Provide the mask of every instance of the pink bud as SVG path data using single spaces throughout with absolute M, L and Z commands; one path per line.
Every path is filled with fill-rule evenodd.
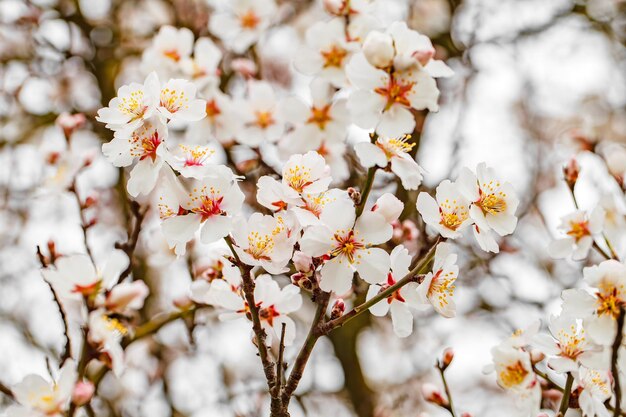
M 300 251 L 296 251 L 293 256 L 293 262 L 296 270 L 303 273 L 307 273 L 311 271 L 312 267 L 312 257 Z
M 433 57 L 435 53 L 435 49 L 431 47 L 430 49 L 423 50 L 417 51 L 413 53 L 413 57 L 423 66 L 426 66 L 428 63 Z
M 574 187 L 578 179 L 580 168 L 575 158 L 572 158 L 563 168 L 564 179 L 570 188 Z
M 72 395 L 72 400 L 74 404 L 78 406 L 82 406 L 88 403 L 91 399 L 95 391 L 95 385 L 89 381 L 78 381 L 74 387 Z
M 444 369 L 448 367 L 451 363 L 454 357 L 454 350 L 449 347 L 444 350 L 442 357 L 442 364 Z
M 544 412 L 537 414 L 537 417 L 548 417 L 550 416 L 546 413 L 542 413 Z
M 183 295 L 183 296 L 178 297 L 173 300 L 173 305 L 177 308 L 181 310 L 185 310 L 189 308 L 193 305 L 193 301 L 187 295 Z
M 532 350 L 530 356 L 531 358 L 531 362 L 534 364 L 541 362 L 546 357 L 544 353 L 537 350 Z
M 105 306 L 108 310 L 113 312 L 122 313 L 128 310 L 137 310 L 143 307 L 144 302 L 149 293 L 149 289 L 143 281 L 135 281 L 131 283 L 122 283 L 117 285 L 106 295 Z
M 422 384 L 422 393 L 426 401 L 431 402 L 442 407 L 446 407 L 450 404 L 447 399 L 439 389 L 435 385 L 428 383 Z
M 331 320 L 341 317 L 345 311 L 345 304 L 343 299 L 339 298 L 335 301 L 335 302 L 332 308 L 331 313 Z
M 245 77 L 252 77 L 256 74 L 258 70 L 257 66 L 255 62 L 249 59 L 243 58 L 236 58 L 231 63 L 231 68 L 236 72 L 240 74 Z
M 72 115 L 66 112 L 64 112 L 57 117 L 56 122 L 58 126 L 62 128 L 63 131 L 66 138 L 69 139 L 69 138 L 73 132 L 83 126 L 86 122 L 86 118 L 84 114 L 79 113 Z
M 473 417 L 473 415 L 471 413 L 467 412 L 463 412 L 461 415 L 461 417 Z

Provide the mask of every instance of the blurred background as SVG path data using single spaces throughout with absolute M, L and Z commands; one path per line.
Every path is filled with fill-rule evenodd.
M 576 191 L 581 207 L 588 210 L 600 203 L 623 224 L 624 203 L 623 184 L 626 162 L 626 2 L 622 0 L 378 0 L 377 17 L 386 24 L 399 19 L 432 39 L 439 57 L 455 70 L 455 76 L 440 82 L 441 110 L 435 114 L 419 113 L 420 122 L 415 133 L 417 160 L 427 172 L 422 191 L 436 186 L 442 179 L 455 178 L 460 167 L 484 161 L 515 186 L 522 201 L 518 214 L 520 221 L 516 233 L 501 243 L 502 254 L 489 257 L 468 242 L 459 242 L 461 273 L 457 285 L 457 318 L 447 319 L 428 313 L 418 314 L 413 335 L 406 339 L 395 338 L 389 320 L 364 315 L 319 343 L 299 389 L 292 416 L 418 416 L 421 412 L 444 417 L 448 412 L 425 403 L 419 387 L 425 382 L 440 384 L 434 363 L 446 346 L 457 353 L 447 375 L 457 409 L 485 417 L 513 415 L 514 406 L 482 368 L 490 363 L 490 348 L 515 330 L 558 310 L 560 291 L 579 282 L 583 263 L 550 260 L 545 249 L 555 235 L 560 216 L 575 210 L 567 186 L 562 180 L 562 168 L 574 156 L 582 169 Z M 94 120 L 95 112 L 115 96 L 118 86 L 140 80 L 141 54 L 162 25 L 188 27 L 197 36 L 209 36 L 207 22 L 218 0 L 0 0 L 0 382 L 9 387 L 30 373 L 46 374 L 49 361 L 55 361 L 64 346 L 63 325 L 49 288 L 40 275 L 36 248 L 53 242 L 59 253 L 84 252 L 80 215 L 94 223 L 87 232 L 95 257 L 102 261 L 115 242 L 124 240 L 132 217 L 124 192 L 125 174 L 101 157 L 100 147 L 112 134 Z M 171 417 L 262 416 L 267 408 L 262 371 L 245 321 L 221 323 L 211 311 L 196 317 L 196 324 L 180 322 L 164 327 L 155 338 L 131 345 L 127 370 L 121 378 L 105 377 L 98 401 L 99 415 Z M 172 309 L 173 301 L 186 294 L 190 280 L 212 262 L 206 250 L 197 247 L 190 259 L 175 260 L 162 239 L 154 213 L 142 231 L 134 274 L 144 276 L 152 291 L 142 314 L 145 318 Z M 315 21 L 326 18 L 320 1 L 280 1 L 278 22 L 258 45 L 259 62 L 266 77 L 283 92 L 305 93 L 309 80 L 293 70 L 292 59 L 302 45 L 305 30 Z M 56 118 L 64 112 L 85 114 L 86 124 L 73 134 L 70 150 Z M 87 159 L 91 164 L 74 185 L 84 199 L 93 195 L 99 204 L 80 211 L 74 194 L 67 192 L 77 168 Z M 312 315 L 312 305 L 305 305 L 296 318 L 299 322 L 297 346 Z M 619 253 L 625 249 L 623 235 L 616 238 Z M 0 412 L 10 401 L 0 393 Z M 407 208 L 417 193 L 406 194 Z M 351 174 L 358 172 L 351 158 Z M 364 132 L 354 131 L 352 141 Z M 297 353 L 287 349 L 287 359 Z M 403 217 L 416 216 L 409 209 Z

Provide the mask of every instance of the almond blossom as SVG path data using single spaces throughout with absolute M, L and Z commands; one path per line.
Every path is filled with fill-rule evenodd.
M 294 321 L 287 315 L 301 308 L 302 300 L 299 287 L 289 284 L 281 289 L 278 283 L 269 275 L 263 274 L 255 279 L 254 299 L 257 304 L 262 325 L 268 336 L 268 342 L 281 339 L 283 325 L 285 325 L 285 333 L 284 342 L 285 346 L 290 346 L 296 338 L 296 327 Z M 245 316 L 249 313 L 249 308 L 244 298 L 236 294 L 229 288 L 222 286 L 216 290 L 216 305 L 231 311 L 231 313 L 223 313 L 219 318 L 230 319 Z
M 244 200 L 244 196 L 236 182 L 232 178 L 221 176 L 208 177 L 201 180 L 189 180 L 184 183 L 169 175 L 164 185 L 158 206 L 162 223 L 162 229 L 170 247 L 174 249 L 179 256 L 185 253 L 185 246 L 194 236 L 199 229 L 202 243 L 212 243 L 228 235 L 233 227 L 233 218 L 239 214 Z
M 186 74 L 193 83 L 200 89 L 204 88 L 208 85 L 217 83 L 220 72 L 218 67 L 222 57 L 222 52 L 210 38 L 202 37 L 197 40 L 194 47 L 193 58 L 187 57 L 181 61 L 182 72 Z
M 223 40 L 226 45 L 236 53 L 242 53 L 252 45 L 258 41 L 270 24 L 275 15 L 277 8 L 274 0 L 234 0 L 229 2 L 227 7 L 223 10 L 212 14 L 209 23 L 209 27 L 210 31 Z
M 203 273 L 197 279 L 190 284 L 191 298 L 194 302 L 209 305 L 219 305 L 220 301 L 220 295 L 225 293 L 227 290 L 238 294 L 242 280 L 240 269 L 235 265 L 226 257 L 230 253 L 225 247 L 221 247 L 215 251 L 216 255 L 204 269 Z
M 609 417 L 613 414 L 608 410 L 606 405 L 612 394 L 611 386 L 612 380 L 609 372 L 605 371 L 600 371 L 581 367 L 577 375 L 577 382 L 579 393 L 578 400 L 584 416 L 591 417 Z
M 546 354 L 551 356 L 548 361 L 548 366 L 556 371 L 561 373 L 577 371 L 579 363 L 587 367 L 596 369 L 602 366 L 602 361 L 601 348 L 588 339 L 585 330 L 575 318 L 564 316 L 552 316 L 549 323 L 549 327 L 552 337 L 545 334 L 539 334 L 535 336 L 534 341 L 537 347 Z
M 397 137 L 412 132 L 415 126 L 415 121 L 409 109 L 438 111 L 439 90 L 433 77 L 450 76 L 452 72 L 443 62 L 435 61 L 429 66 L 434 51 L 431 44 L 427 50 L 413 48 L 427 48 L 428 39 L 407 28 L 404 23 L 396 22 L 390 26 L 386 34 L 390 41 L 386 42 L 386 48 L 378 44 L 375 51 L 368 50 L 367 55 L 360 53 L 354 55 L 346 67 L 346 72 L 350 82 L 358 89 L 349 97 L 348 106 L 352 114 L 354 123 L 365 129 L 375 129 L 378 134 L 385 137 Z M 379 53 L 385 54 L 385 58 L 379 61 L 372 59 Z M 367 38 L 380 37 L 379 32 L 371 32 Z M 364 46 L 374 44 L 366 38 Z M 385 67 L 376 67 L 382 62 Z
M 351 56 L 359 49 L 359 44 L 350 39 L 344 20 L 340 18 L 335 18 L 327 22 L 317 22 L 306 31 L 306 47 L 296 58 L 294 64 L 297 70 L 305 74 L 315 76 L 327 81 L 338 87 L 346 86 L 347 81 L 344 69 Z
M 34 417 L 57 416 L 65 415 L 69 406 L 72 394 L 77 378 L 76 363 L 71 360 L 66 361 L 61 370 L 57 381 L 48 381 L 38 375 L 34 374 L 27 375 L 22 381 L 14 386 L 11 390 L 18 404 L 10 407 L 6 412 L 8 417 Z
M 431 227 L 444 237 L 448 238 L 455 239 L 461 236 L 463 230 L 472 223 L 469 213 L 469 203 L 460 192 L 458 185 L 447 180 L 443 180 L 436 188 L 436 200 L 426 192 L 422 192 L 418 195 L 416 206 L 425 223 Z
M 152 43 L 144 52 L 142 56 L 142 66 L 145 72 L 157 71 L 160 76 L 166 78 L 177 75 L 181 63 L 188 59 L 192 52 L 194 40 L 193 32 L 187 28 L 178 28 L 167 25 L 161 27 L 156 36 L 152 39 Z
M 153 72 L 148 75 L 143 84 L 133 83 L 120 87 L 116 96 L 109 102 L 108 106 L 99 110 L 96 119 L 100 122 L 105 123 L 107 128 L 116 131 L 123 130 L 130 133 L 142 125 L 144 120 L 148 119 L 153 116 L 159 104 L 160 98 L 160 84 L 156 73 Z
M 121 251 L 112 251 L 104 268 L 102 271 L 97 271 L 88 255 L 73 255 L 62 257 L 56 261 L 55 268 L 50 267 L 42 270 L 42 274 L 47 281 L 52 284 L 61 297 L 73 299 L 81 299 L 85 297 L 94 297 L 104 290 L 110 288 L 117 283 L 119 277 L 123 270 L 128 266 L 129 260 L 127 256 Z
M 284 149 L 299 152 L 319 149 L 324 143 L 333 142 L 342 142 L 345 138 L 349 122 L 349 114 L 346 107 L 346 99 L 333 100 L 334 89 L 326 82 L 321 79 L 316 79 L 310 84 L 312 100 L 311 104 L 305 104 L 301 99 L 294 97 L 287 98 L 280 103 L 281 111 L 286 121 L 294 125 L 294 129 L 286 135 L 280 146 Z
M 403 187 L 407 190 L 416 190 L 421 183 L 423 170 L 417 163 L 414 158 L 409 152 L 413 149 L 416 143 L 410 143 L 411 135 L 406 135 L 399 138 L 387 138 L 377 137 L 375 143 L 365 142 L 361 142 L 355 145 L 355 151 L 362 165 L 367 168 L 375 166 L 385 168 L 389 165 L 392 172 L 400 178 Z
M 436 248 L 432 271 L 427 274 L 422 282 L 417 288 L 417 294 L 419 301 L 422 305 L 432 305 L 435 310 L 444 317 L 450 318 L 456 316 L 456 306 L 454 300 L 455 282 L 459 273 L 459 268 L 456 264 L 457 259 L 457 255 L 452 252 L 452 245 L 448 243 L 439 243 Z
M 131 171 L 127 187 L 129 194 L 135 197 L 141 194 L 148 194 L 154 189 L 164 162 L 165 151 L 165 145 L 168 135 L 168 129 L 158 116 L 147 120 L 130 134 L 124 131 L 115 131 L 114 138 L 109 142 L 102 145 L 102 152 L 113 165 L 122 167 L 131 165 L 134 161 L 139 160 Z
M 279 107 L 273 89 L 270 84 L 264 81 L 250 81 L 248 85 L 248 95 L 246 100 L 241 100 L 238 105 L 240 117 L 243 124 L 236 137 L 237 142 L 253 147 L 257 147 L 266 142 L 275 142 L 279 140 L 284 131 L 284 125 L 283 118 L 279 111 Z
M 519 202 L 514 189 L 510 183 L 499 180 L 494 170 L 483 163 L 479 163 L 476 169 L 476 175 L 468 168 L 462 168 L 456 182 L 461 192 L 470 203 L 469 215 L 475 224 L 474 235 L 483 250 L 494 252 L 498 251 L 497 245 L 488 231 L 492 230 L 500 236 L 505 236 L 513 233 L 517 224 L 517 219 L 515 215 Z
M 320 288 L 325 291 L 333 291 L 338 294 L 346 293 L 350 289 L 355 269 L 363 280 L 371 284 L 375 284 L 383 281 L 390 267 L 390 261 L 389 254 L 382 249 L 374 246 L 388 241 L 392 235 L 392 227 L 381 214 L 366 210 L 357 220 L 353 202 L 338 199 L 327 204 L 326 208 L 320 215 L 321 224 L 311 226 L 306 229 L 300 243 L 300 247 L 303 252 L 314 257 L 328 257 L 321 270 Z
M 123 373 L 125 357 L 121 342 L 123 337 L 128 334 L 128 329 L 119 319 L 112 316 L 102 310 L 94 310 L 89 314 L 88 323 L 89 330 L 88 335 L 89 342 L 93 345 L 100 354 L 99 360 L 112 369 L 113 373 L 118 377 Z
M 395 334 L 399 337 L 407 337 L 412 333 L 413 315 L 409 307 L 415 307 L 419 302 L 417 295 L 417 283 L 409 283 L 385 299 L 370 307 L 370 311 L 373 315 L 383 317 L 390 311 Z M 399 280 L 408 274 L 412 258 L 404 246 L 400 245 L 394 248 L 390 255 L 391 270 L 388 274 L 386 283 L 382 284 L 374 284 L 369 287 L 366 297 L 367 301 L 394 284 Z
M 297 234 L 289 226 L 286 216 L 278 213 L 272 216 L 255 213 L 247 220 L 240 216 L 236 221 L 232 233 L 237 254 L 245 264 L 253 266 L 260 266 L 270 274 L 279 274 L 287 271 L 286 264 L 291 258 Z
M 562 292 L 563 304 L 563 314 L 583 319 L 584 327 L 591 338 L 596 342 L 602 345 L 609 345 L 613 342 L 617 328 L 616 321 L 619 315 L 620 307 L 626 306 L 626 266 L 615 260 L 608 260 L 599 264 L 583 269 L 584 280 L 591 288 L 590 292 L 583 289 L 568 289 Z
M 530 354 L 523 349 L 502 345 L 504 346 L 496 346 L 491 350 L 493 361 L 493 368 L 496 373 L 498 385 L 504 389 L 513 397 L 516 404 L 520 409 L 520 415 L 534 416 L 538 414 L 541 395 L 540 384 L 532 367 Z
M 236 110 L 236 105 L 230 96 L 220 91 L 217 85 L 210 83 L 203 90 L 203 96 L 206 102 L 205 111 L 206 116 L 198 122 L 191 125 L 187 131 L 187 136 L 191 142 L 199 144 L 206 144 L 206 138 L 207 130 L 221 143 L 227 143 L 234 140 L 240 126 L 239 116 Z
M 197 87 L 194 84 L 184 79 L 171 79 L 161 86 L 159 96 L 158 111 L 165 119 L 186 122 L 191 122 L 200 120 L 206 116 L 206 101 L 196 98 Z
M 558 258 L 565 258 L 571 255 L 573 260 L 580 260 L 585 259 L 594 243 L 594 236 L 602 232 L 604 214 L 601 208 L 597 207 L 590 213 L 580 210 L 574 212 L 561 218 L 561 222 L 558 229 L 567 236 L 555 240 L 549 245 L 548 250 L 551 257 Z

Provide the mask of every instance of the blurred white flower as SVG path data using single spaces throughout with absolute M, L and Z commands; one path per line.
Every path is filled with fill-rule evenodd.
M 209 23 L 209 29 L 218 37 L 223 40 L 226 45 L 236 53 L 240 54 L 244 52 L 251 46 L 258 41 L 270 25 L 272 20 L 275 16 L 277 9 L 274 0 L 233 0 L 228 2 L 227 9 L 212 14 Z
M 581 260 L 586 258 L 594 242 L 594 236 L 600 234 L 603 228 L 603 219 L 604 215 L 603 210 L 599 207 L 597 207 L 590 213 L 580 210 L 574 212 L 561 218 L 561 223 L 558 228 L 567 236 L 555 240 L 549 245 L 548 250 L 549 254 L 554 258 L 565 258 L 571 255 L 573 260 Z

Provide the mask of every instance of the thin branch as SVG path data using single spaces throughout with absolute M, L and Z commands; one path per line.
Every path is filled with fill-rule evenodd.
M 53 299 L 60 313 L 62 320 L 64 328 L 64 333 L 66 340 L 65 346 L 60 359 L 61 366 L 72 356 L 71 347 L 71 340 L 69 334 L 69 321 L 66 313 L 64 308 L 61 303 L 58 295 L 52 284 L 45 279 L 43 280 L 48 286 L 53 296 Z M 37 255 L 40 262 L 42 268 L 46 268 L 48 265 L 47 261 L 41 250 L 40 246 L 37 246 Z
M 15 400 L 14 394 L 13 393 L 10 388 L 1 383 L 0 382 L 0 393 L 4 394 L 4 395 L 13 400 Z
M 611 371 L 614 381 L 615 404 L 614 413 L 614 417 L 620 416 L 621 412 L 621 395 L 620 376 L 618 367 L 619 351 L 622 342 L 623 334 L 623 329 L 625 318 L 625 311 L 623 306 L 620 306 L 619 315 L 617 321 L 617 327 L 614 342 L 612 346 L 611 365 Z
M 356 217 L 358 218 L 362 213 L 364 209 L 369 195 L 373 185 L 375 175 L 378 167 L 374 165 L 374 167 L 369 168 L 367 176 L 366 181 L 361 192 L 361 199 L 356 209 Z
M 317 341 L 322 334 L 318 330 L 323 323 L 330 298 L 330 294 L 320 290 L 315 299 L 318 305 L 306 339 L 300 351 L 297 356 L 282 395 L 282 399 L 284 403 L 288 404 L 291 396 L 296 389 L 303 374 L 309 358 Z
M 130 201 L 130 209 L 135 219 L 134 225 L 131 232 L 129 232 L 129 237 L 126 243 L 116 243 L 115 247 L 125 252 L 129 259 L 129 264 L 125 270 L 123 271 L 118 279 L 118 283 L 130 275 L 133 267 L 133 255 L 136 248 L 141 230 L 141 226 L 147 212 L 147 208 L 142 210 L 141 206 L 136 201 Z
M 452 396 L 445 375 L 445 368 L 442 363 L 438 362 L 436 366 L 439 371 L 442 381 L 444 388 L 448 401 L 448 405 L 444 407 L 449 411 L 452 417 L 456 417 L 454 409 Z
M 411 282 L 415 282 L 418 275 L 426 273 L 428 270 L 429 264 L 434 257 L 437 245 L 441 241 L 441 237 L 433 244 L 429 250 L 412 270 L 395 284 L 380 292 L 374 297 L 355 307 L 349 312 L 338 318 L 327 322 L 320 326 L 319 330 L 322 334 L 326 334 L 337 327 L 342 326 L 350 320 L 361 314 L 379 302 L 387 298 L 407 284 Z
M 83 233 L 84 245 L 87 253 L 93 264 L 95 265 L 95 261 L 88 242 L 88 235 L 87 230 L 91 227 L 91 223 L 87 222 L 84 211 L 85 206 L 81 199 L 77 190 L 76 183 L 76 178 L 74 178 L 68 190 L 73 194 L 78 205 L 80 221 L 81 221 L 81 228 Z
M 284 357 L 285 341 L 286 323 L 282 323 L 280 343 L 279 346 L 279 351 L 276 366 L 276 379 L 275 390 L 274 394 L 276 397 L 280 396 L 281 391 L 283 384 Z

